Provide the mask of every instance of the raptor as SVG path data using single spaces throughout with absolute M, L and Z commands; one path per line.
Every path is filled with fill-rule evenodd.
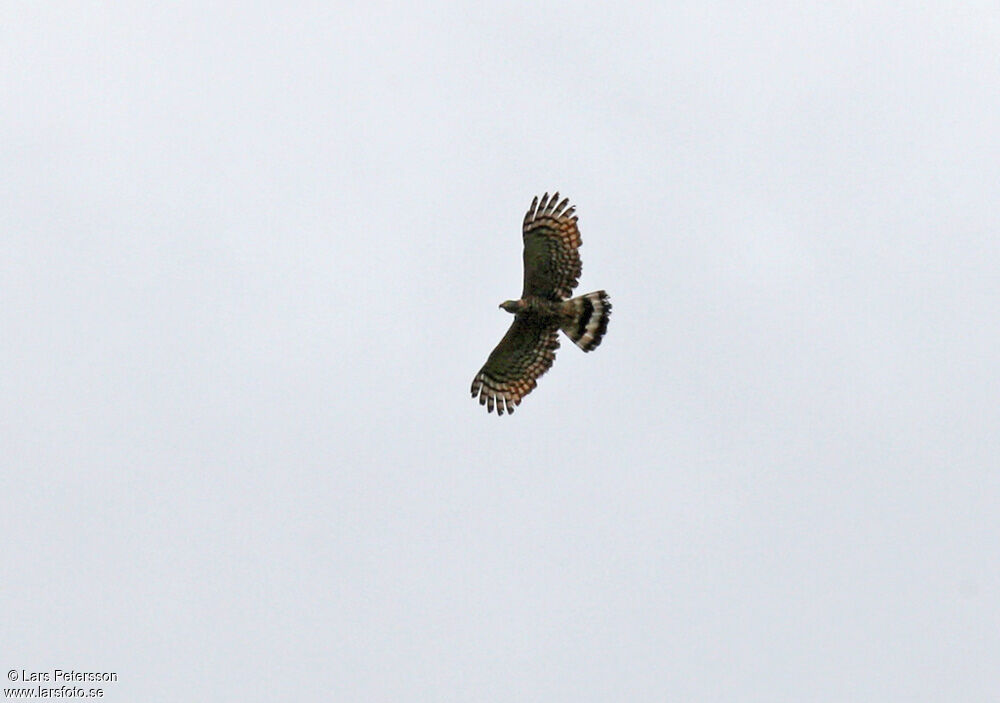
M 560 201 L 558 191 L 550 199 L 548 192 L 540 198 L 535 197 L 523 221 L 523 287 L 520 299 L 504 301 L 499 307 L 514 315 L 514 321 L 472 382 L 471 392 L 489 412 L 512 413 L 521 400 L 536 387 L 538 378 L 552 366 L 559 343 L 560 330 L 585 352 L 593 351 L 601 342 L 606 331 L 612 306 L 606 292 L 601 290 L 570 298 L 582 271 L 579 249 L 581 242 L 574 206 L 569 206 L 568 198 Z

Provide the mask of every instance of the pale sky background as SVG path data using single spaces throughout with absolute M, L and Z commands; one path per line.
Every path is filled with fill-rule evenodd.
M 0 531 L 0 669 L 117 671 L 107 701 L 1000 701 L 1000 11 L 995 3 L 272 3 L 133 3 L 4 1 L 0 37 Z M 520 221 L 533 196 L 557 188 L 577 205 L 584 242 L 580 292 L 607 288 L 615 309 L 603 346 L 586 356 L 565 339 L 555 365 L 512 417 L 490 416 L 468 397 L 470 381 L 511 320 L 497 305 L 521 292 Z

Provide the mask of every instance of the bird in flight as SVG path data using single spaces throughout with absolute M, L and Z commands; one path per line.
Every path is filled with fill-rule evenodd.
M 504 301 L 499 308 L 514 314 L 514 321 L 472 382 L 471 393 L 491 413 L 495 407 L 498 414 L 512 413 L 521 400 L 536 387 L 537 381 L 553 364 L 561 330 L 586 353 L 599 346 L 606 331 L 612 306 L 606 292 L 602 290 L 570 298 L 583 269 L 578 249 L 582 244 L 574 206 L 568 206 L 568 198 L 560 202 L 558 191 L 550 199 L 547 192 L 541 199 L 535 197 L 523 220 L 523 288 L 520 299 Z

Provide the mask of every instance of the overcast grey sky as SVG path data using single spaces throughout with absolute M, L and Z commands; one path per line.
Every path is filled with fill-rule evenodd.
M 1000 16 L 994 3 L 356 3 L 176 3 L 4 2 L 0 38 L 0 530 L 0 668 L 118 672 L 106 701 L 991 701 L 1000 698 L 1000 333 Z M 581 291 L 608 289 L 615 309 L 603 346 L 586 356 L 565 339 L 555 365 L 512 417 L 490 416 L 468 397 L 470 381 L 511 320 L 497 305 L 521 292 L 520 221 L 533 196 L 557 188 L 577 205 L 584 243 Z

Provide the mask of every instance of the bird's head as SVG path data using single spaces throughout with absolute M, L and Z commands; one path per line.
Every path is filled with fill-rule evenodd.
M 504 310 L 510 313 L 516 313 L 520 308 L 520 301 L 511 300 L 507 300 L 500 304 L 499 307 Z

